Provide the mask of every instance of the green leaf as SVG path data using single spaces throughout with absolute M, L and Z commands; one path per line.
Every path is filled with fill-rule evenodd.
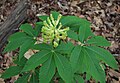
M 18 42 L 17 41 L 11 42 L 8 43 L 5 48 L 3 52 L 3 53 L 12 51 L 16 49 L 21 46 L 24 42 L 25 41 L 21 41 L 20 38 Z
M 78 37 L 77 33 L 73 32 L 75 31 L 69 30 L 67 33 L 68 37 L 72 38 L 73 39 L 78 41 Z
M 31 47 L 31 49 L 38 50 L 51 50 L 52 48 L 52 46 L 48 44 L 42 43 L 38 44 L 35 44 L 35 45 Z
M 46 61 L 49 57 L 49 55 L 51 55 L 49 51 L 40 51 L 40 52 L 35 54 L 30 57 L 30 58 L 26 63 L 22 71 L 23 72 L 31 70 L 35 68 Z
M 22 67 L 18 66 L 12 66 L 6 70 L 2 75 L 1 77 L 5 79 L 9 78 L 16 75 L 20 73 L 22 69 Z
M 85 83 L 83 78 L 79 75 L 75 75 L 75 79 L 76 83 Z
M 93 54 L 92 56 L 91 53 L 88 53 L 90 52 L 85 49 L 87 48 L 83 48 L 84 56 L 85 63 L 87 66 L 86 65 L 87 71 L 86 72 L 91 75 L 94 79 L 103 83 L 105 83 L 105 73 L 103 69 L 101 67 L 99 63 L 100 61 L 97 59 L 96 58 Z M 94 72 L 93 73 L 93 71 L 94 71 Z
M 93 36 L 93 32 L 92 34 L 90 26 L 82 25 L 81 25 L 79 29 L 79 38 L 80 42 L 84 43 L 84 42 L 89 36 Z
M 63 54 L 61 53 L 66 54 L 70 54 L 72 50 L 74 47 L 74 46 L 71 42 L 67 42 L 67 43 L 62 42 L 55 50 L 55 51 L 60 53 Z M 68 49 L 68 47 L 69 47 L 69 48 Z
M 23 57 L 26 52 L 30 49 L 30 47 L 34 45 L 35 41 L 36 40 L 30 39 L 26 40 L 25 41 L 20 47 L 19 56 L 19 60 Z
M 23 74 L 23 76 L 19 78 L 14 82 L 16 83 L 28 83 L 28 79 L 30 75 L 30 73 L 26 73 L 28 74 Z
M 62 25 L 65 26 L 70 27 L 71 30 L 78 31 L 80 26 L 84 26 L 89 27 L 90 26 L 90 22 L 85 19 L 80 18 L 75 16 L 63 16 L 61 20 Z
M 48 15 L 41 15 L 43 16 L 38 16 L 39 19 L 43 21 L 46 20 L 47 20 Z
M 36 37 L 39 36 L 41 29 L 43 25 L 43 22 L 36 22 L 35 29 L 35 35 Z
M 96 46 L 86 46 L 87 50 L 88 49 L 95 54 L 96 54 L 97 57 L 102 60 L 106 63 L 111 67 L 115 69 L 118 69 L 117 62 L 111 53 L 106 50 L 102 48 L 100 48 Z
M 80 55 L 82 47 L 80 46 L 76 46 L 73 50 L 71 54 L 70 60 L 72 68 L 73 68 L 73 69 L 74 74 L 77 70 L 77 66 L 79 65 L 78 61 L 79 62 Z
M 25 57 L 22 57 L 20 61 L 18 56 L 18 58 L 13 62 L 16 64 L 20 66 L 24 66 L 27 60 Z
M 39 80 L 39 68 L 37 69 L 35 69 L 35 74 Z
M 21 39 L 23 40 L 30 37 L 28 36 L 23 32 L 17 32 L 13 34 L 9 37 L 9 39 L 7 40 L 11 41 L 15 41 Z
M 52 14 L 54 19 L 57 20 L 58 17 L 60 13 L 55 11 L 51 11 L 51 15 Z
M 73 75 L 71 66 L 67 59 L 68 58 L 66 58 L 60 54 L 59 53 L 55 53 L 54 57 L 55 61 L 55 63 L 57 67 L 58 72 L 61 77 L 65 82 L 66 83 L 71 83 L 72 81 Z
M 91 75 L 88 73 L 86 73 L 86 80 L 90 80 L 91 79 Z
M 53 77 L 55 73 L 55 63 L 54 62 L 53 55 L 51 55 L 49 59 L 44 63 L 40 69 L 39 77 L 40 83 L 49 83 Z
M 37 73 L 33 73 L 30 79 L 30 83 L 39 83 L 38 78 L 36 74 Z
M 109 42 L 104 38 L 101 36 L 97 36 L 93 37 L 86 42 L 87 44 L 91 44 L 99 46 L 110 46 L 111 45 L 110 42 Z
M 8 52 L 9 52 L 16 49 L 22 45 L 25 41 L 26 40 L 31 39 L 31 37 L 27 36 L 23 33 L 16 33 L 12 35 L 11 36 L 9 39 L 10 41 L 6 46 L 3 52 L 3 53 Z M 20 35 L 21 35 L 21 36 L 20 37 Z
M 81 50 L 80 55 L 78 60 L 78 64 L 79 64 L 77 68 L 76 66 L 76 69 L 78 73 L 82 73 L 86 72 L 87 68 L 86 70 L 87 65 L 84 63 L 87 63 L 85 57 L 84 58 L 84 53 L 82 49 L 84 47 L 81 47 Z
M 32 26 L 30 24 L 26 23 L 27 24 L 22 24 L 20 27 L 21 31 L 22 30 L 29 35 L 34 37 L 35 35 L 34 34 L 34 30 Z

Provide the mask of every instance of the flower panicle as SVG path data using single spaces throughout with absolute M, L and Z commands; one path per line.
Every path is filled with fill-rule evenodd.
M 45 43 L 49 42 L 53 44 L 54 47 L 57 47 L 59 42 L 61 39 L 64 40 L 65 40 L 67 36 L 67 32 L 69 29 L 69 27 L 67 27 L 63 29 L 62 28 L 63 26 L 61 22 L 60 24 L 60 20 L 62 16 L 63 15 L 59 14 L 57 20 L 55 20 L 52 14 L 50 14 L 50 18 L 49 16 L 46 21 L 43 22 L 44 26 L 42 28 L 41 33 L 42 31 L 42 36 L 43 40 Z

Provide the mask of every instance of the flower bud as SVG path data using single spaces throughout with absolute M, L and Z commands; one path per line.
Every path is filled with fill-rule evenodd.
M 60 22 L 59 25 L 58 30 L 61 29 L 62 25 Z
M 50 18 L 54 26 L 55 26 L 55 21 L 52 15 L 53 14 L 50 14 Z
M 49 17 L 48 16 L 47 20 L 50 26 L 50 27 L 54 27 L 53 26 Z
M 49 28 L 50 27 L 45 20 L 44 22 L 43 20 L 43 25 Z
M 58 46 L 58 43 L 54 41 L 53 43 L 55 48 L 56 47 Z
M 62 16 L 60 13 L 56 21 L 56 26 L 57 26 Z

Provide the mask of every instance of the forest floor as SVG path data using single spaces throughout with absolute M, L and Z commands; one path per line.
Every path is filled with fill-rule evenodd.
M 32 14 L 33 14 L 31 18 L 28 19 L 28 22 L 35 22 L 36 20 L 36 16 L 50 14 L 50 11 L 53 10 L 57 11 L 64 15 L 74 15 L 80 17 L 80 18 L 84 18 L 91 22 L 91 27 L 93 31 L 96 35 L 99 35 L 105 37 L 110 43 L 111 41 L 111 46 L 107 48 L 115 57 L 118 62 L 119 69 L 118 71 L 112 70 L 114 69 L 108 68 L 106 70 L 106 83 L 120 83 L 120 0 L 31 0 L 33 1 L 31 4 L 31 8 L 30 10 Z M 19 4 L 20 0 L 1 0 L 0 3 L 0 27 L 7 18 L 9 14 L 13 11 L 17 4 Z M 12 64 L 12 58 L 14 54 L 14 52 L 11 52 L 4 55 L 0 55 L 0 74 L 7 68 Z M 0 78 L 0 83 L 13 83 L 16 78 L 15 77 L 4 81 L 4 80 Z M 88 82 L 86 83 L 94 83 L 94 81 L 92 80 Z

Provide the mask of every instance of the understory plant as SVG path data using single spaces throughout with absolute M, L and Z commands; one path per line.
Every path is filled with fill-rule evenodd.
M 110 68 L 118 69 L 116 60 L 115 59 L 111 53 L 103 48 L 111 45 L 106 39 L 101 36 L 97 36 L 92 33 L 90 26 L 91 25 L 89 21 L 80 18 L 75 16 L 63 16 L 58 12 L 56 12 L 52 11 L 50 15 L 50 16 L 45 15 L 43 16 L 39 16 L 40 22 L 36 22 L 34 27 L 27 23 L 21 25 L 20 27 L 20 31 L 15 33 L 9 37 L 8 42 L 3 52 L 4 53 L 12 51 L 17 49 L 20 51 L 19 52 L 16 59 L 14 59 L 15 66 L 11 66 L 3 73 L 1 77 L 5 79 L 9 78 L 16 75 L 19 75 L 19 78 L 14 82 L 17 83 L 54 83 L 56 79 L 59 83 L 83 83 L 87 80 L 94 79 L 96 82 L 105 83 L 105 71 L 106 65 L 112 67 Z M 27 51 L 32 50 L 34 54 L 29 58 L 27 58 L 24 56 Z

